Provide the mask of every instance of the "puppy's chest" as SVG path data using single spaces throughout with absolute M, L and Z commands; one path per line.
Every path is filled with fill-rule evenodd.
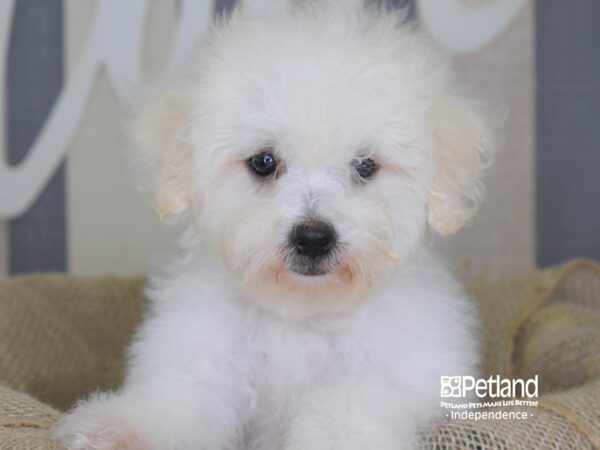
M 250 331 L 245 345 L 248 357 L 248 381 L 262 399 L 287 397 L 315 383 L 324 382 L 346 371 L 355 364 L 359 356 L 360 350 L 349 345 L 351 333 L 347 330 L 321 326 L 313 326 L 295 323 L 276 322 L 262 325 Z

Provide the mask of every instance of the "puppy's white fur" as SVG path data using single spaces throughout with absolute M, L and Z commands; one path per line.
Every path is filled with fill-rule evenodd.
M 486 124 L 468 102 L 451 92 L 445 62 L 417 31 L 402 24 L 402 16 L 340 1 L 320 0 L 263 15 L 238 11 L 217 27 L 188 74 L 147 101 L 134 125 L 139 172 L 161 215 L 179 223 L 182 228 L 178 255 L 150 284 L 151 311 L 131 347 L 127 380 L 118 393 L 94 396 L 78 405 L 60 424 L 55 434 L 67 449 L 224 449 L 267 450 L 399 449 L 415 446 L 418 428 L 439 417 L 439 375 L 475 373 L 477 356 L 474 313 L 461 289 L 423 242 L 428 228 L 444 235 L 456 231 L 468 221 L 481 199 L 480 176 L 489 158 L 490 146 Z M 327 275 L 311 277 L 294 274 L 286 264 L 285 247 L 291 227 L 309 216 L 329 221 L 339 234 L 340 258 Z M 280 160 L 277 176 L 258 180 L 244 161 L 266 147 Z M 350 164 L 354 157 L 373 157 L 381 167 L 372 179 L 359 183 Z

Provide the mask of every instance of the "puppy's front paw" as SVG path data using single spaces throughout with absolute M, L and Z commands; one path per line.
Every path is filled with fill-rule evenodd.
M 151 450 L 148 446 L 144 444 L 132 426 L 126 423 L 116 414 L 112 414 L 103 405 L 83 404 L 62 419 L 54 430 L 54 439 L 66 450 Z

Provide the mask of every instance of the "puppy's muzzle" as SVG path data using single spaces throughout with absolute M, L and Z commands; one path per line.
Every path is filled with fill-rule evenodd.
M 337 234 L 333 226 L 323 221 L 315 220 L 300 223 L 294 226 L 289 237 L 289 242 L 292 252 L 290 263 L 290 269 L 299 274 L 312 276 L 317 275 L 322 275 L 328 272 L 332 262 L 332 256 L 337 243 Z

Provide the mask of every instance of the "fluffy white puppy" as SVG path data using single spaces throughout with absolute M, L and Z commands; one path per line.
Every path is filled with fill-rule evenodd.
M 298 450 L 396 450 L 416 445 L 418 430 L 440 416 L 440 375 L 474 374 L 478 362 L 474 312 L 458 284 L 423 244 L 429 229 L 440 234 L 454 233 L 470 219 L 482 196 L 481 177 L 490 149 L 486 124 L 468 102 L 450 91 L 446 63 L 416 30 L 403 24 L 401 15 L 340 1 L 309 1 L 265 16 L 239 11 L 215 29 L 189 73 L 147 102 L 134 124 L 140 173 L 161 215 L 181 224 L 179 254 L 147 288 L 152 308 L 131 347 L 126 382 L 119 392 L 94 396 L 76 407 L 59 425 L 56 436 L 67 449 Z

